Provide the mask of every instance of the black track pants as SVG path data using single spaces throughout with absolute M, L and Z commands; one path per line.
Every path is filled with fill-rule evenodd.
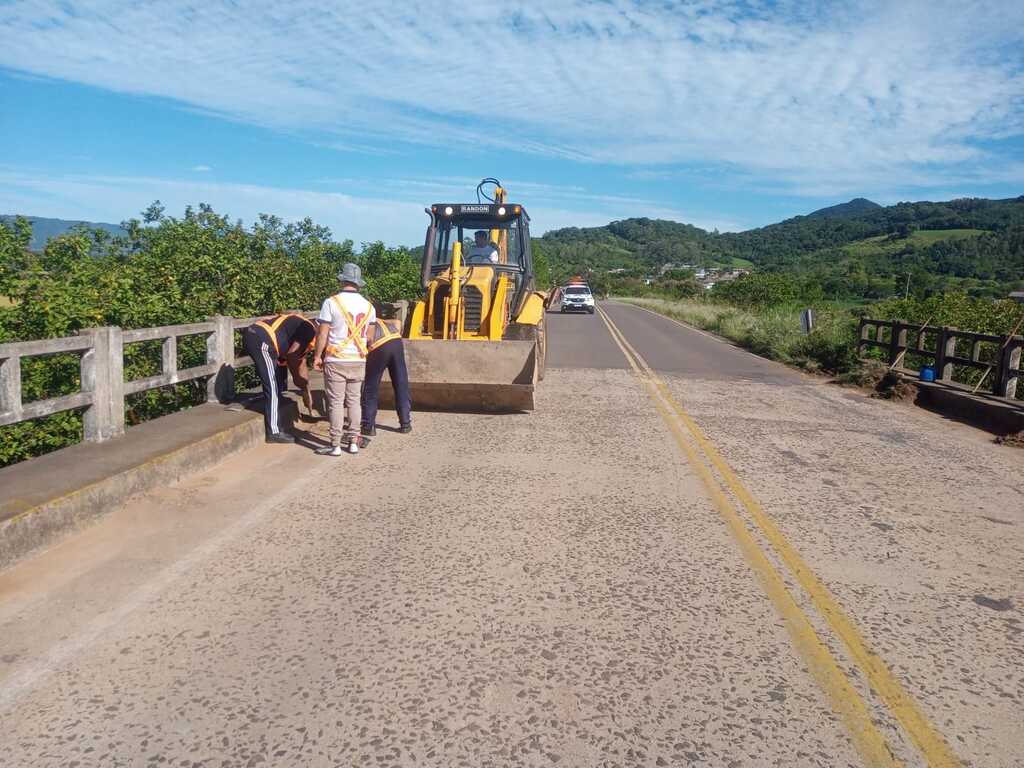
M 361 427 L 368 429 L 374 426 L 378 408 L 379 389 L 384 371 L 388 371 L 395 394 L 395 403 L 401 425 L 411 424 L 411 402 L 408 375 L 404 355 L 402 340 L 396 338 L 371 351 L 366 358 L 365 378 L 361 395 L 362 421 Z
M 287 368 L 277 364 L 274 348 L 266 333 L 259 329 L 248 329 L 243 335 L 243 347 L 253 360 L 255 368 L 261 381 L 264 398 L 264 412 L 265 426 L 267 434 L 277 434 L 281 432 L 279 415 L 280 399 L 287 388 Z

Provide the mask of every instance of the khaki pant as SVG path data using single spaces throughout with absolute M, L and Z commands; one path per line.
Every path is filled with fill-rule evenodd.
M 362 384 L 365 374 L 365 361 L 356 362 L 325 362 L 324 367 L 325 390 L 329 408 L 330 436 L 332 445 L 341 445 L 344 437 L 351 439 L 357 436 L 361 422 L 361 411 L 360 396 Z M 343 427 L 347 421 L 348 431 Z

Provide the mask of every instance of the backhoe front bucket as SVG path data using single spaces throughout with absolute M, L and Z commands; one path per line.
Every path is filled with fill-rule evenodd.
M 504 412 L 534 410 L 534 389 L 537 378 L 536 342 L 532 341 L 504 340 L 500 341 L 404 340 L 403 344 L 408 371 L 413 409 L 482 412 Z M 380 389 L 379 404 L 387 409 L 394 406 L 394 396 L 390 381 L 385 377 Z

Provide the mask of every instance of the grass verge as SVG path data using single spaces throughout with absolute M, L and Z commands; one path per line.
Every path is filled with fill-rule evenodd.
M 804 334 L 801 329 L 800 317 L 801 307 L 781 306 L 762 308 L 745 308 L 699 300 L 676 300 L 624 297 L 618 299 L 656 312 L 694 327 L 720 335 L 759 355 L 812 372 L 822 372 L 842 377 L 855 375 L 860 366 L 856 356 L 856 323 L 849 310 L 828 306 L 816 307 L 816 326 L 812 334 Z

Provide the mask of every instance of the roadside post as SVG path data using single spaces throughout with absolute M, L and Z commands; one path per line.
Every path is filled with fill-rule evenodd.
M 812 331 L 814 327 L 816 318 L 814 310 L 810 308 L 801 311 L 801 327 L 804 334 L 809 335 Z

